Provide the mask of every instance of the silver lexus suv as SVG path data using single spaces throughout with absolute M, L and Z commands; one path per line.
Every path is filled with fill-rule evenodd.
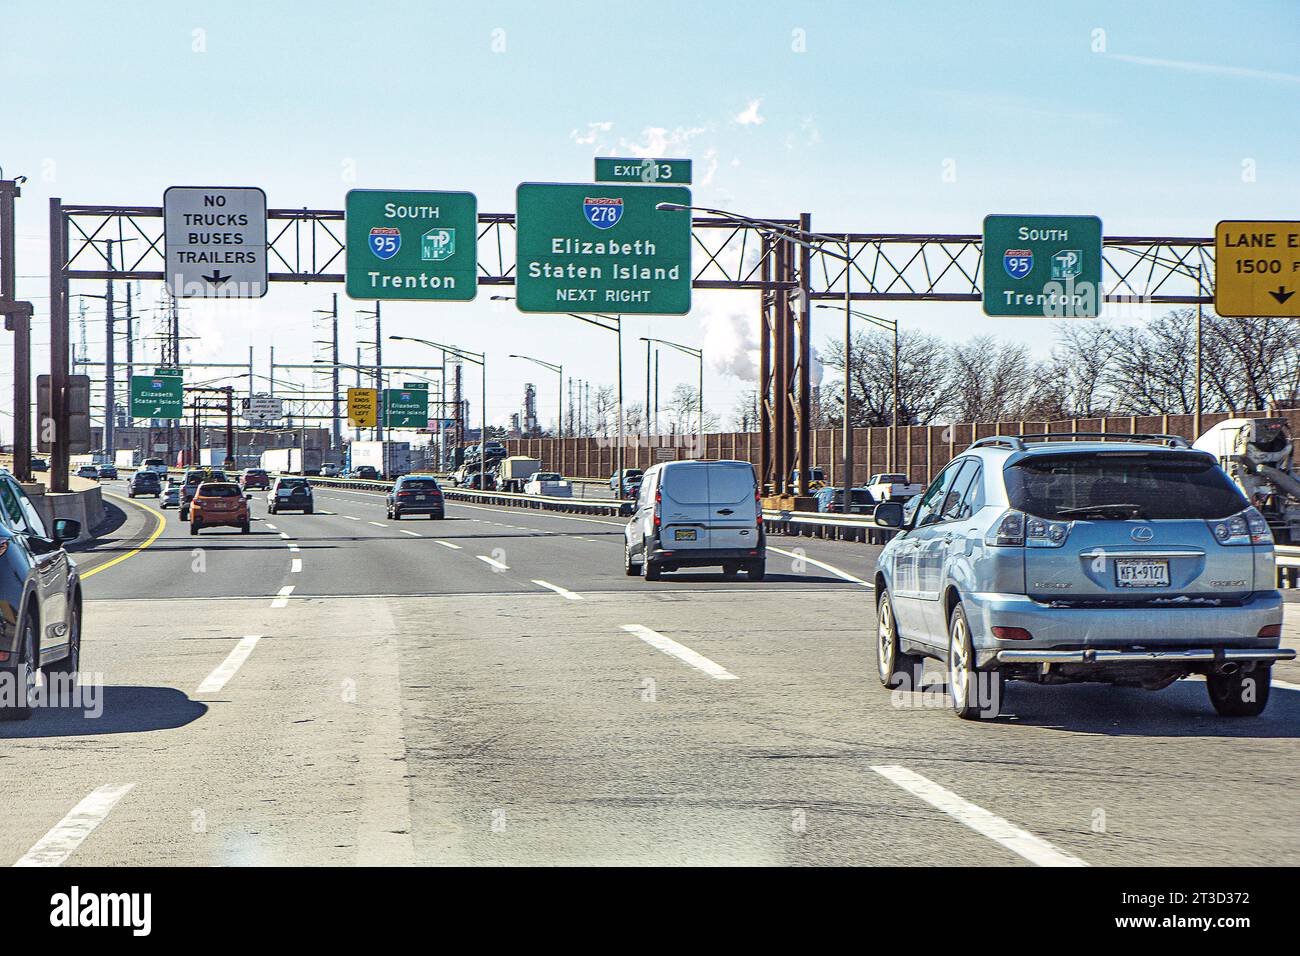
M 1266 523 L 1210 456 L 1175 436 L 1073 433 L 984 438 L 956 457 L 910 504 L 883 503 L 876 508 L 876 524 L 900 530 L 882 551 L 875 574 L 879 678 L 886 687 L 919 690 L 923 659 L 929 657 L 946 663 L 948 698 L 960 718 L 997 717 L 1007 679 L 1050 683 L 1099 682 L 1157 690 L 1189 675 L 1204 674 L 1213 708 L 1224 717 L 1261 714 L 1268 700 L 1273 662 L 1294 659 L 1295 651 L 1281 649 L 1282 599 L 1276 587 L 1273 539 Z

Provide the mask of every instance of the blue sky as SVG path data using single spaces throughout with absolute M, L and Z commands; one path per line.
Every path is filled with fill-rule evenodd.
M 1091 213 L 1102 217 L 1108 234 L 1209 235 L 1220 218 L 1296 218 L 1300 213 L 1300 7 L 1295 3 L 834 2 L 482 3 L 38 3 L 10 0 L 0 38 L 0 71 L 5 97 L 0 163 L 6 174 L 29 176 L 19 210 L 21 292 L 45 304 L 45 201 L 157 204 L 169 184 L 258 184 L 274 206 L 340 207 L 348 187 L 473 190 L 483 211 L 511 211 L 518 181 L 586 179 L 594 156 L 647 152 L 695 159 L 696 200 L 766 217 L 812 213 L 814 227 L 828 231 L 975 232 L 989 212 Z M 493 362 L 488 414 L 499 423 L 517 408 L 524 381 L 537 381 L 544 416 L 554 406 L 553 377 L 505 358 L 510 351 L 538 355 L 594 382 L 612 382 L 609 341 L 569 319 L 521 315 L 483 296 L 471 305 L 385 305 L 388 330 L 487 350 Z M 185 315 L 196 357 L 243 361 L 252 343 L 261 367 L 273 342 L 279 359 L 309 361 L 312 309 L 327 307 L 331 287 L 276 286 L 257 304 L 195 304 Z M 628 321 L 628 392 L 641 394 L 638 335 L 650 333 L 723 352 L 743 346 L 734 329 L 757 328 L 757 299 L 748 293 L 698 294 L 692 315 Z M 986 330 L 1048 349 L 1052 333 L 1040 320 L 988 320 L 975 305 L 919 304 L 889 308 L 904 323 L 957 340 Z M 712 366 L 705 384 L 711 407 L 725 418 L 749 383 Z M 689 359 L 664 358 L 663 388 L 695 378 Z M 91 352 L 102 353 L 102 306 L 91 300 Z M 822 312 L 814 342 L 835 334 L 838 317 Z M 392 342 L 390 361 L 427 361 Z M 8 368 L 12 351 L 0 341 L 0 363 Z M 49 341 L 39 313 L 36 342 Z

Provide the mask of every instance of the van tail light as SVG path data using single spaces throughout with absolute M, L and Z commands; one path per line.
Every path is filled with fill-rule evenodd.
M 1266 625 L 1259 630 L 1257 637 L 1263 639 L 1276 639 L 1281 637 L 1282 631 L 1282 624 L 1276 624 Z
M 660 492 L 656 491 L 655 500 L 655 504 L 653 516 L 653 523 L 655 528 L 658 529 L 661 525 L 661 502 L 662 498 Z
M 761 490 L 756 488 L 755 493 L 756 519 L 756 525 L 760 532 L 763 528 L 764 518 L 761 497 Z
M 1032 640 L 1032 635 L 1028 630 L 1019 627 L 999 626 L 993 626 L 991 630 L 994 637 L 1001 640 Z

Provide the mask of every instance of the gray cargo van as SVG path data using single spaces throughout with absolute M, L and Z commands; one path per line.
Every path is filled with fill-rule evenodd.
M 739 461 L 679 461 L 657 464 L 645 472 L 632 518 L 625 529 L 625 573 L 630 576 L 641 575 L 648 580 L 657 580 L 662 572 L 688 567 L 721 566 L 724 574 L 733 578 L 743 567 L 749 580 L 762 580 L 765 573 L 765 541 L 756 475 L 751 463 Z

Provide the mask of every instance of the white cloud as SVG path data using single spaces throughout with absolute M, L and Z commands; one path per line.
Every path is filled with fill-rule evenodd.
M 767 120 L 759 112 L 762 101 L 760 97 L 749 101 L 745 110 L 735 116 L 733 120 L 736 124 L 744 126 L 755 125 L 761 125 Z
M 707 131 L 705 127 L 691 127 L 679 126 L 671 129 L 664 127 L 647 127 L 642 130 L 640 138 L 636 141 L 624 139 L 620 140 L 620 149 L 632 156 L 644 158 L 675 158 L 677 154 L 686 153 L 689 142 Z
M 1288 83 L 1300 83 L 1300 75 L 1242 67 L 1221 65 L 1123 54 L 1110 54 L 1110 58 L 1134 64 L 1198 73 L 1230 76 Z
M 589 122 L 585 132 L 581 132 L 577 129 L 571 130 L 570 137 L 573 142 L 580 145 L 594 145 L 597 141 L 601 134 L 609 132 L 614 124 L 609 121 L 599 121 L 597 122 Z
M 703 165 L 704 169 L 703 174 L 697 174 L 696 184 L 701 187 L 705 187 L 711 185 L 718 168 L 719 162 L 717 149 L 711 147 L 705 151 Z

